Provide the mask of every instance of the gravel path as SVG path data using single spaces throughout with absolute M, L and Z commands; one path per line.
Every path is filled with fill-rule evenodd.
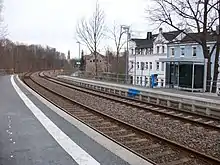
M 69 97 L 73 98 L 73 99 L 89 106 L 107 114 L 135 125 L 146 130 L 164 137 L 168 139 L 172 140 L 189 147 L 217 158 L 220 159 L 220 132 L 215 131 L 211 131 L 205 128 L 183 122 L 179 120 L 174 120 L 170 118 L 152 114 L 140 109 L 135 108 L 99 97 L 72 89 L 64 87 L 60 89 L 60 86 L 56 84 L 43 79 L 35 78 L 34 79 L 39 81 L 48 87 L 53 83 L 54 89 L 58 92 L 63 93 Z

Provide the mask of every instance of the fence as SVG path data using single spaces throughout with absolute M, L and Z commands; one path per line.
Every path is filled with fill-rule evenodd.
M 149 88 L 151 85 L 151 80 L 150 76 L 136 75 L 136 77 L 129 75 L 128 74 L 127 79 L 125 74 L 119 74 L 106 72 L 98 73 L 97 75 L 93 75 L 95 74 L 91 72 L 79 72 L 79 71 L 71 75 L 74 76 L 82 78 L 90 79 L 94 79 L 102 81 L 111 82 L 122 84 L 132 85 L 141 86 Z M 159 75 L 159 77 L 156 81 L 158 85 L 156 86 L 159 87 L 165 87 L 165 82 L 164 78 Z
M 0 69 L 0 75 L 4 75 L 13 74 L 14 73 L 13 69 Z
M 219 93 L 220 91 L 220 79 L 216 80 L 218 81 L 207 81 L 207 85 L 208 83 L 207 88 L 209 89 L 205 89 L 213 93 Z

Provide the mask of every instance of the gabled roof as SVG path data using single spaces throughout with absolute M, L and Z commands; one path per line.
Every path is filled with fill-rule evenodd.
M 201 38 L 203 34 L 201 33 L 189 33 L 179 42 L 182 43 L 190 43 L 195 42 L 195 39 L 199 41 L 199 42 L 201 41 L 200 38 Z M 207 40 L 208 42 L 212 41 L 216 41 L 217 37 L 217 36 L 214 31 L 214 33 L 209 32 L 211 33 L 208 33 L 207 38 Z
M 152 34 L 152 39 L 130 39 L 135 42 L 137 47 L 140 48 L 153 48 L 153 43 L 155 39 L 158 35 L 159 34 L 154 34 L 153 36 Z M 162 34 L 166 40 L 171 41 L 177 37 L 182 31 L 171 31 L 169 32 L 163 32 Z
M 179 31 L 173 31 L 162 33 L 162 34 L 166 40 L 171 41 L 177 37 L 182 31 L 183 33 L 183 30 Z
M 95 55 L 93 54 L 92 53 L 88 55 L 84 55 L 84 58 L 87 60 L 89 60 Z M 97 56 L 99 56 L 103 58 L 105 58 L 105 56 L 97 52 Z
M 145 39 L 130 39 L 135 42 L 137 47 L 140 48 L 152 48 L 153 46 L 153 39 L 149 40 Z

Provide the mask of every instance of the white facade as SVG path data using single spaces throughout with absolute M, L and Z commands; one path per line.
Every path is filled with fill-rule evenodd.
M 136 85 L 149 86 L 150 76 L 153 74 L 158 74 L 158 87 L 162 87 L 161 86 L 165 87 L 165 78 L 166 64 L 163 62 L 159 62 L 160 57 L 161 58 L 166 58 L 167 56 L 167 44 L 170 42 L 183 38 L 186 35 L 182 32 L 175 31 L 171 32 L 167 32 L 163 33 L 163 31 L 161 27 L 158 34 L 156 35 L 148 35 L 147 39 L 134 39 L 130 41 L 129 46 L 129 75 L 131 75 L 133 79 L 133 84 Z M 141 63 L 143 64 L 144 68 L 145 69 L 141 70 Z M 191 30 L 186 28 L 185 32 L 190 32 Z M 151 36 L 150 40 L 149 36 Z
M 145 47 L 147 48 L 139 48 L 137 49 L 135 41 L 131 41 L 129 45 L 130 54 L 129 59 L 129 73 L 133 78 L 133 84 L 135 85 L 148 86 L 150 85 L 150 76 L 153 74 L 158 74 L 158 87 L 165 86 L 165 63 L 161 62 L 159 62 L 159 58 L 164 58 L 166 57 L 167 47 L 167 42 L 161 33 L 159 33 L 153 43 L 153 48 Z M 141 65 L 143 65 L 143 70 L 141 69 Z
M 159 62 L 159 58 L 165 58 L 166 56 L 166 54 L 159 54 L 161 55 L 156 54 L 152 54 L 150 55 L 130 55 L 129 60 L 129 69 L 130 67 L 129 73 L 133 78 L 133 84 L 137 85 L 148 86 L 150 85 L 150 76 L 153 74 L 158 74 L 158 86 L 165 86 L 165 63 Z M 141 62 L 145 63 L 144 64 L 144 68 L 145 69 L 141 70 Z M 135 57 L 136 59 L 136 69 L 135 68 Z M 135 70 L 136 71 L 136 75 L 135 72 Z

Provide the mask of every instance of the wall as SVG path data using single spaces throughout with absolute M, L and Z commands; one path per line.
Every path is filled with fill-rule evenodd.
M 174 58 L 179 58 L 181 57 L 180 52 L 180 48 L 183 47 L 185 48 L 185 53 L 184 57 L 187 58 L 200 59 L 204 59 L 203 52 L 201 45 L 200 45 L 196 43 L 188 43 L 184 44 L 168 44 L 167 55 L 168 58 L 172 57 L 171 56 L 171 48 L 174 48 Z M 214 49 L 214 51 L 211 58 L 211 63 L 212 61 L 211 68 L 211 74 L 213 78 L 214 68 L 215 51 Z M 193 55 L 192 57 L 193 47 L 196 47 L 197 53 L 198 54 L 194 57 Z M 214 43 L 210 43 L 212 42 L 208 43 L 207 42 L 207 46 L 210 46 L 210 51 L 211 51 L 214 45 Z
M 149 78 L 151 74 L 158 74 L 158 78 L 160 82 L 162 79 L 165 83 L 165 65 L 164 63 L 164 68 L 162 71 L 162 64 L 163 63 L 159 62 L 159 69 L 158 71 L 156 67 L 156 63 L 159 59 L 160 58 L 164 58 L 167 56 L 164 54 L 159 55 L 155 54 L 151 54 L 153 55 L 136 55 L 136 61 L 139 62 L 139 63 L 139 69 L 137 64 L 136 66 L 136 75 L 137 77 L 141 77 L 143 73 L 143 75 L 142 79 L 145 79 L 145 75 L 148 79 L 148 83 L 149 82 Z M 129 68 L 132 68 L 129 73 L 130 75 L 134 76 L 135 74 L 135 65 L 133 62 L 133 69 L 130 62 L 129 64 Z M 129 57 L 129 61 L 135 61 L 135 55 L 133 55 Z M 141 68 L 141 64 L 140 62 L 144 62 L 145 63 L 143 72 L 142 71 Z M 150 62 L 152 62 L 152 70 L 150 70 Z M 148 62 L 148 69 L 146 69 L 146 62 Z M 139 80 L 138 86 L 139 85 L 141 85 Z
M 158 74 L 158 82 L 159 82 L 158 86 L 165 86 L 165 70 L 166 68 L 165 63 L 159 62 L 159 59 L 160 58 L 164 58 L 166 57 L 167 47 L 166 41 L 164 37 L 160 34 L 159 34 L 155 40 L 153 44 L 153 54 L 136 54 L 136 56 L 134 51 L 132 55 L 132 53 L 131 49 L 135 49 L 136 47 L 136 45 L 134 41 L 129 42 L 129 69 L 129 75 L 133 76 L 134 77 L 135 75 L 135 56 L 136 58 L 136 81 L 133 77 L 133 84 L 145 86 L 149 86 L 150 76 L 153 74 Z M 144 62 L 144 69 L 142 72 L 141 67 L 141 62 Z M 157 46 L 160 46 L 159 53 L 157 51 Z M 152 68 L 150 71 L 150 62 L 152 62 Z M 159 63 L 159 68 L 157 71 L 157 63 L 158 61 Z M 146 69 L 146 62 L 148 62 L 148 69 Z M 164 54 L 162 51 L 162 46 L 164 46 Z M 130 61 L 133 61 L 133 68 L 132 66 L 132 62 Z M 148 83 L 146 84 L 145 85 L 145 80 Z M 140 80 L 141 80 L 142 78 L 142 84 Z M 139 64 L 139 69 L 138 66 L 138 62 Z M 163 71 L 162 68 L 162 64 L 163 66 Z
M 95 57 L 93 54 L 89 59 L 87 56 L 86 61 L 86 67 L 85 71 L 87 72 L 91 72 L 95 73 Z M 97 68 L 98 72 L 105 72 L 107 68 L 106 62 L 104 58 L 102 56 L 98 55 L 97 56 L 97 60 L 98 60 L 97 64 Z

